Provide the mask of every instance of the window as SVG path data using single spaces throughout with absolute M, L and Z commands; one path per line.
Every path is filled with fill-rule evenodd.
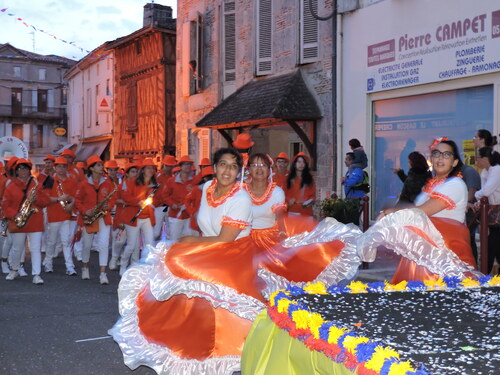
M 223 78 L 225 82 L 235 81 L 236 67 L 236 28 L 235 24 L 236 22 L 235 1 L 231 0 L 224 0 L 223 17 L 223 66 L 224 74 Z
M 14 77 L 17 78 L 21 78 L 21 67 L 19 66 L 14 66 L 13 69 Z
M 29 143 L 30 149 L 37 148 L 42 148 L 43 146 L 43 125 L 31 125 L 30 130 L 31 130 L 30 139 Z
M 22 124 L 12 124 L 12 136 L 17 138 L 21 140 L 24 140 L 24 125 Z
M 272 74 L 272 43 L 273 39 L 272 30 L 272 21 L 273 17 L 272 8 L 272 0 L 258 0 L 257 3 L 258 10 L 257 11 L 257 25 L 256 30 L 257 34 L 256 39 L 257 46 L 256 47 L 256 74 L 261 75 Z
M 489 129 L 493 134 L 493 86 L 478 87 L 377 101 L 373 103 L 375 140 L 374 147 L 374 183 L 372 178 L 374 208 L 373 212 L 377 212 L 388 203 L 395 202 L 402 188 L 402 184 L 391 168 L 401 168 L 408 173 L 408 155 L 414 151 L 420 151 L 428 160 L 430 156 L 429 147 L 434 139 L 446 136 L 456 142 L 460 150 L 463 162 L 470 165 L 475 164 L 474 148 L 472 144 L 472 138 L 478 129 Z
M 61 89 L 61 105 L 67 105 L 67 100 L 68 88 L 67 86 L 63 86 Z
M 48 90 L 44 89 L 38 89 L 37 92 L 37 111 L 40 112 L 47 112 L 48 106 Z
M 137 82 L 132 82 L 127 88 L 127 103 L 126 126 L 126 130 L 129 132 L 134 132 L 138 130 L 137 115 Z
M 96 120 L 95 125 L 98 126 L 99 126 L 99 121 L 98 108 L 99 104 L 98 100 L 99 100 L 100 89 L 100 85 L 98 83 L 95 88 L 95 96 L 96 110 L 95 117 L 96 115 Z
M 91 127 L 92 117 L 92 99 L 91 90 L 89 87 L 86 92 L 86 112 L 85 110 L 86 117 L 84 121 L 89 129 Z
M 295 155 L 299 153 L 299 152 L 303 152 L 304 147 L 303 143 L 299 142 L 291 142 L 290 145 L 290 150 L 289 155 Z
M 45 81 L 46 79 L 46 69 L 42 68 L 39 68 L 39 80 L 41 81 Z
M 11 101 L 12 115 L 22 115 L 22 105 L 23 107 L 22 100 L 22 88 L 12 88 L 11 91 Z
M 300 37 L 300 62 L 301 64 L 314 62 L 318 60 L 319 54 L 319 21 L 313 17 L 309 8 L 309 0 L 300 0 L 301 8 Z M 318 0 L 312 0 L 312 8 L 317 15 L 318 5 Z
M 135 42 L 136 53 L 137 55 L 141 55 L 142 53 L 142 45 L 140 40 L 139 40 Z
M 97 62 L 96 65 L 96 75 L 99 76 L 100 70 L 99 62 Z
M 106 82 L 106 94 L 107 96 L 111 96 L 110 85 L 110 79 L 107 79 Z
M 203 65 L 203 52 L 202 17 L 198 13 L 198 17 L 190 22 L 190 40 L 189 63 L 190 85 L 190 95 L 194 95 L 202 91 Z

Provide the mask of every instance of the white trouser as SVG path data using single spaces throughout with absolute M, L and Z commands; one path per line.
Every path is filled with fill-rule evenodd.
M 99 231 L 96 233 L 87 233 L 86 227 L 83 228 L 82 233 L 82 263 L 88 263 L 90 259 L 90 252 L 92 244 L 94 237 L 96 238 L 97 242 L 96 246 L 99 253 L 99 263 L 100 267 L 106 267 L 108 262 L 109 246 L 109 239 L 111 226 L 105 224 L 103 217 L 98 220 L 99 226 Z
M 143 250 L 147 246 L 153 244 L 153 228 L 151 224 L 151 220 L 148 218 L 143 219 L 137 219 L 136 226 L 125 225 L 127 237 L 127 243 L 121 258 L 120 265 L 122 267 L 127 267 L 134 251 L 139 248 L 140 239 L 140 235 L 142 235 L 143 241 Z M 137 259 L 132 259 L 131 264 L 136 260 Z
M 190 219 L 180 219 L 168 217 L 169 240 L 173 241 L 177 241 L 180 237 L 195 235 L 195 231 L 190 228 Z
M 7 237 L 4 237 L 4 240 L 2 250 L 2 258 L 4 259 L 8 259 L 8 262 L 11 263 L 10 257 L 12 254 L 12 249 L 13 243 L 12 236 L 8 230 L 7 232 Z M 25 259 L 25 251 L 26 253 L 25 249 L 22 253 L 21 258 L 21 264 L 23 264 Z
M 112 232 L 112 257 L 118 259 L 120 256 L 127 239 L 125 230 L 118 229 L 114 229 Z
M 13 270 L 19 270 L 22 256 L 26 248 L 26 240 L 29 239 L 30 250 L 31 254 L 32 271 L 32 275 L 39 275 L 41 272 L 41 248 L 42 232 L 34 232 L 30 233 L 11 233 L 13 243 L 12 246 L 12 250 L 10 260 L 10 265 Z
M 166 220 L 168 216 L 168 209 L 165 213 L 164 210 L 166 207 L 163 206 L 159 207 L 155 207 L 154 211 L 155 219 L 154 234 L 154 238 L 155 240 L 159 240 L 161 236 L 163 227 L 163 224 Z
M 58 238 L 62 245 L 66 268 L 74 268 L 74 264 L 72 259 L 71 248 L 72 236 L 76 222 L 69 220 L 64 221 L 49 223 L 46 237 L 47 241 L 46 246 L 46 262 L 51 262 L 58 254 L 57 248 Z

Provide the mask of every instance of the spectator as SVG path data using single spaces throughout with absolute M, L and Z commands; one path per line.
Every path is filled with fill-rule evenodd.
M 473 138 L 473 141 L 475 148 L 479 149 L 483 147 L 487 147 L 492 148 L 497 144 L 497 137 L 491 135 L 490 131 L 489 131 L 485 129 L 479 129 Z
M 469 165 L 463 164 L 461 172 L 463 176 L 463 180 L 467 186 L 468 194 L 468 201 L 469 205 L 466 214 L 466 222 L 469 229 L 471 246 L 473 254 L 477 263 L 478 259 L 477 246 L 475 238 L 475 234 L 478 226 L 478 222 L 476 219 L 476 215 L 474 211 L 471 206 L 476 201 L 475 196 L 475 192 L 481 189 L 481 179 L 479 174 L 475 168 Z
M 408 155 L 410 169 L 407 176 L 401 168 L 394 170 L 403 183 L 403 187 L 396 206 L 402 207 L 413 203 L 416 197 L 420 194 L 423 187 L 432 176 L 432 175 L 428 167 L 427 161 L 421 153 L 414 151 Z
M 349 141 L 349 145 L 352 150 L 354 154 L 354 160 L 352 164 L 353 168 L 359 168 L 364 169 L 367 167 L 368 163 L 367 155 L 366 154 L 358 139 L 354 138 Z
M 364 179 L 364 175 L 362 169 L 359 167 L 354 165 L 354 160 L 355 156 L 353 152 L 347 152 L 345 159 L 345 164 L 348 169 L 346 175 L 342 179 L 342 184 L 344 185 L 344 189 L 346 198 L 360 198 L 364 196 L 365 192 L 361 190 L 356 189 L 355 185 L 358 185 L 362 183 Z

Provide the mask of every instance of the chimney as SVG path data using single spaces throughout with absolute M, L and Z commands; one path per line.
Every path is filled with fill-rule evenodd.
M 172 9 L 170 6 L 166 6 L 159 4 L 153 3 L 149 3 L 144 6 L 143 23 L 143 27 L 151 25 L 161 27 L 168 27 L 171 22 L 172 18 Z

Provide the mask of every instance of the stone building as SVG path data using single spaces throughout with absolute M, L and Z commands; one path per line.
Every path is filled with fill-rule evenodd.
M 177 35 L 177 61 L 176 124 L 178 154 L 188 154 L 197 160 L 209 156 L 214 149 L 230 144 L 239 132 L 250 132 L 255 144 L 253 151 L 265 152 L 274 157 L 281 151 L 291 155 L 303 151 L 312 156 L 319 195 L 331 190 L 334 179 L 332 156 L 333 135 L 332 126 L 332 22 L 317 21 L 309 11 L 308 0 L 217 0 L 211 1 L 183 0 L 178 2 Z M 332 1 L 312 0 L 314 11 L 322 15 L 332 12 Z
M 63 75 L 77 62 L 63 57 L 52 55 L 42 55 L 19 49 L 7 43 L 8 44 L 0 44 L 0 137 L 13 136 L 22 140 L 28 148 L 30 158 L 35 166 L 39 167 L 43 166 L 43 158 L 48 154 L 53 154 L 67 143 L 67 117 L 66 113 L 67 101 L 67 83 Z

